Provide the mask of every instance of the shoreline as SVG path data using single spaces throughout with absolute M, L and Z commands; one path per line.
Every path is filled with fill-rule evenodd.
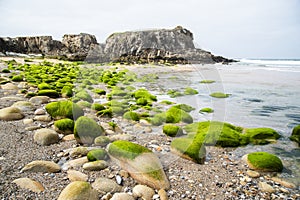
M 123 132 L 134 136 L 133 142 L 136 142 L 151 149 L 160 159 L 171 184 L 171 189 L 167 191 L 169 199 L 250 199 L 257 196 L 261 198 L 269 199 L 274 198 L 290 198 L 295 199 L 300 198 L 299 189 L 289 189 L 271 180 L 270 174 L 263 172 L 259 178 L 250 177 L 247 171 L 247 166 L 239 160 L 235 159 L 234 148 L 207 147 L 207 159 L 205 163 L 201 165 L 183 159 L 170 152 L 170 145 L 171 139 L 162 133 L 161 127 L 154 127 L 148 124 L 134 122 L 130 122 L 119 117 L 112 118 L 118 125 Z M 41 146 L 33 142 L 33 137 L 34 131 L 26 131 L 26 127 L 35 125 L 41 127 L 51 128 L 53 121 L 48 122 L 34 121 L 32 125 L 24 125 L 23 120 L 10 122 L 0 121 L 1 133 L 0 165 L 1 179 L 0 190 L 3 199 L 20 199 L 25 198 L 52 199 L 56 199 L 60 193 L 70 182 L 67 177 L 67 172 L 63 170 L 58 173 L 34 173 L 26 172 L 20 173 L 20 170 L 28 163 L 34 160 L 50 160 L 58 163 L 63 160 L 75 160 L 65 151 L 79 146 L 75 140 L 61 142 L 48 146 Z M 88 175 L 88 182 L 92 183 L 97 177 L 105 177 L 115 181 L 116 176 L 121 174 L 121 169 L 109 160 L 109 167 L 101 171 L 89 171 L 83 170 L 80 166 L 73 168 Z M 165 67 L 152 68 L 147 65 L 144 69 L 139 66 L 129 67 L 124 66 L 125 69 L 131 70 L 139 75 L 143 75 L 154 69 L 157 74 L 164 73 L 169 73 L 194 72 L 195 68 L 185 67 L 180 66 L 171 68 Z M 35 193 L 25 189 L 21 189 L 11 182 L 18 177 L 29 177 L 39 182 L 45 187 L 45 191 L 40 193 Z M 22 94 L 18 94 L 18 89 L 11 90 L 0 90 L 0 94 L 1 108 L 10 106 L 13 102 L 21 100 L 29 101 Z M 137 182 L 130 177 L 124 176 L 122 190 L 130 193 Z M 262 192 L 259 188 L 257 183 L 264 181 L 272 185 L 277 192 L 271 193 Z M 26 115 L 25 119 L 32 119 L 36 116 L 33 112 L 38 109 L 44 109 L 45 103 L 37 106 L 32 110 L 25 113 Z M 111 119 L 100 118 L 95 117 L 93 112 L 85 108 L 86 115 L 91 116 L 96 119 L 98 123 L 108 123 Z M 8 96 L 13 96 L 12 101 L 4 97 Z M 147 84 L 137 83 L 139 85 L 148 86 Z M 210 68 L 204 64 L 203 69 Z M 19 83 L 12 83 L 17 86 Z

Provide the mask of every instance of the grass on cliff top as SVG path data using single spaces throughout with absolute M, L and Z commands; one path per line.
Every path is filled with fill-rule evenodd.
M 123 158 L 130 159 L 132 160 L 138 156 L 143 153 L 147 153 L 152 152 L 148 149 L 138 144 L 123 140 L 119 140 L 110 144 L 108 151 L 108 153 L 114 157 L 119 158 Z

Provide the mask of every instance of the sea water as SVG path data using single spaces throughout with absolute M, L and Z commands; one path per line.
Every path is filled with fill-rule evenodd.
M 258 151 L 265 151 L 275 154 L 280 157 L 283 161 L 285 168 L 282 174 L 280 175 L 299 185 L 300 183 L 300 150 L 297 144 L 289 140 L 293 127 L 300 124 L 300 60 L 255 60 L 243 59 L 239 62 L 228 65 L 195 65 L 191 66 L 192 70 L 188 71 L 166 75 L 162 81 L 164 86 L 172 89 L 182 89 L 187 86 L 197 89 L 199 94 L 192 96 L 177 97 L 175 102 L 189 104 L 196 108 L 192 113 L 194 120 L 197 121 L 214 120 L 228 122 L 238 126 L 251 128 L 258 127 L 267 127 L 272 128 L 279 132 L 281 136 L 277 143 L 265 145 L 249 145 L 245 147 L 239 147 L 233 153 L 239 158 L 248 153 Z M 230 94 L 230 98 L 222 99 L 213 98 L 208 95 L 214 92 L 221 92 Z M 204 107 L 210 107 L 216 111 L 211 114 L 202 114 L 197 111 Z M 204 79 L 214 80 L 217 82 L 210 84 L 201 84 L 198 82 Z M 170 77 L 176 76 L 180 76 L 179 80 L 170 81 Z M 161 99 L 168 99 L 165 95 Z

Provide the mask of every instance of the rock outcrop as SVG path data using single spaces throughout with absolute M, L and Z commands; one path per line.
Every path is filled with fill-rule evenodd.
M 188 30 L 180 26 L 173 29 L 164 29 L 141 31 L 114 33 L 108 37 L 105 44 L 99 44 L 94 35 L 83 33 L 76 35 L 64 35 L 62 41 L 53 40 L 52 36 L 21 37 L 13 38 L 0 38 L 0 52 L 4 54 L 11 52 L 26 54 L 41 54 L 45 56 L 70 60 L 74 61 L 105 62 L 138 63 L 148 63 L 152 62 L 159 63 L 178 63 L 182 64 L 193 63 L 215 63 L 219 62 L 224 63 L 232 62 L 233 60 L 227 59 L 220 56 L 215 56 L 204 50 L 195 48 L 193 41 L 193 34 Z

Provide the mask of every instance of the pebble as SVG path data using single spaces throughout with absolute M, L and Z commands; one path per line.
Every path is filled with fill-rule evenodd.
M 259 182 L 259 184 L 258 185 L 261 191 L 264 192 L 274 193 L 275 191 L 275 189 L 270 185 L 264 182 Z
M 293 189 L 294 188 L 296 188 L 296 185 L 292 183 L 290 183 L 281 179 L 277 177 L 272 177 L 271 180 L 285 187 Z
M 158 194 L 161 200 L 168 200 L 168 196 L 167 192 L 163 189 L 160 189 L 158 192 Z
M 42 115 L 46 114 L 45 110 L 41 109 L 36 109 L 38 110 L 35 110 L 34 114 L 37 115 Z
M 56 143 L 59 141 L 59 137 L 57 133 L 54 130 L 50 129 L 43 128 L 38 130 L 34 133 L 34 140 L 36 143 L 44 146 Z
M 126 178 L 130 177 L 129 176 L 129 173 L 128 172 L 124 170 L 120 170 L 119 174 L 123 177 Z
M 41 128 L 40 126 L 28 126 L 30 127 L 26 127 L 25 130 L 28 131 L 32 131 L 37 130 Z
M 153 196 L 155 193 L 155 191 L 151 188 L 147 186 L 143 185 L 136 185 L 133 189 L 132 193 L 135 198 L 141 198 L 145 200 L 151 200 Z
M 62 169 L 64 170 L 68 170 L 69 168 L 73 168 L 80 167 L 84 164 L 88 162 L 88 160 L 86 156 L 85 157 L 79 158 L 72 160 L 69 161 L 63 164 Z
M 40 115 L 36 116 L 32 119 L 36 121 L 47 122 L 51 122 L 51 120 L 52 120 L 50 116 L 46 115 Z
M 26 165 L 24 166 L 26 167 L 22 168 L 21 172 L 27 172 L 25 171 L 34 172 L 42 172 L 47 173 L 45 172 L 52 173 L 59 172 L 61 169 L 59 165 L 51 161 L 36 160 L 38 161 L 33 161 Z
M 134 200 L 136 199 L 132 196 L 126 193 L 115 193 L 110 200 Z
M 62 138 L 62 141 L 68 141 L 75 140 L 74 134 L 70 134 L 65 136 Z
M 68 177 L 68 179 L 73 182 L 74 181 L 87 181 L 88 179 L 88 175 L 85 174 L 79 171 L 73 170 L 69 170 L 67 171 Z
M 88 182 L 80 181 L 75 181 L 71 183 L 65 188 L 63 190 L 60 194 L 58 198 L 58 200 L 73 200 L 80 199 L 85 200 L 83 199 L 92 200 L 98 200 L 98 195 L 97 191 L 92 188 Z
M 23 122 L 24 125 L 28 125 L 33 123 L 34 122 L 33 119 L 24 119 Z
M 92 182 L 92 187 L 98 191 L 99 192 L 103 194 L 110 193 L 108 192 L 112 193 L 121 192 L 122 188 L 121 186 L 120 186 L 114 181 L 110 179 L 106 178 L 102 178 L 100 177 L 95 180 L 93 184 Z
M 108 167 L 108 165 L 106 161 L 102 160 L 98 160 L 96 161 L 90 162 L 83 164 L 83 168 L 84 170 L 93 171 L 99 171 L 104 169 Z
M 69 153 L 72 158 L 85 156 L 87 155 L 89 151 L 87 147 L 75 147 L 77 148 L 73 148 L 70 152 L 71 153 Z
M 116 175 L 116 180 L 117 184 L 122 185 L 123 180 L 121 176 L 120 175 Z
M 260 177 L 260 173 L 252 170 L 247 170 L 247 175 L 253 178 L 257 178 Z

